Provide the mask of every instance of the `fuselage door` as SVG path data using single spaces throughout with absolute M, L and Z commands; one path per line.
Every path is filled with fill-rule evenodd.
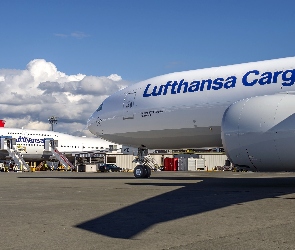
M 136 92 L 129 92 L 127 93 L 126 93 L 123 104 L 123 120 L 132 119 L 134 119 L 134 110 L 135 104 Z

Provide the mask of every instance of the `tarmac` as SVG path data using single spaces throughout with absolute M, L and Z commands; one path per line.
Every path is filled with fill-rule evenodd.
M 295 249 L 295 173 L 211 172 L 153 172 L 150 179 L 135 179 L 132 173 L 98 173 L 48 172 L 16 173 L 0 173 L 0 249 L 121 249 L 219 249 Z

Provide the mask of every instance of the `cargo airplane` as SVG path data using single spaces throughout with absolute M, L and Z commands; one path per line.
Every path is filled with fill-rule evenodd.
M 146 148 L 169 149 L 208 147 L 224 147 L 226 154 L 233 165 L 256 171 L 295 171 L 295 153 L 295 57 L 284 58 L 217 67 L 193 70 L 168 74 L 152 78 L 129 86 L 106 98 L 88 120 L 88 128 L 94 134 L 110 141 L 139 148 L 139 152 Z M 135 177 L 141 178 L 150 176 L 150 171 L 142 161 L 134 170 Z

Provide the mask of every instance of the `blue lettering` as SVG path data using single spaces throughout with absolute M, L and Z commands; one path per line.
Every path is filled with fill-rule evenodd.
M 148 84 L 145 89 L 143 96 L 144 97 L 148 97 L 152 95 L 147 93 L 147 92 L 149 88 L 151 85 L 152 84 Z
M 168 90 L 168 87 L 172 87 L 171 82 L 172 84 L 172 81 L 168 81 L 165 86 L 165 88 L 163 92 L 163 95 L 166 95 Z
M 30 143 L 34 144 L 32 143 L 38 143 L 36 144 L 41 143 L 39 144 L 43 143 L 44 143 L 45 140 L 43 139 L 32 138 L 19 136 L 16 140 L 17 143 L 22 143 L 20 142 L 26 143 Z
M 184 86 L 184 88 L 182 93 L 186 93 L 188 89 L 188 82 L 184 82 L 184 79 L 182 79 L 179 84 L 177 89 L 177 93 L 180 93 L 181 91 L 181 87 Z
M 201 84 L 200 91 L 203 91 L 206 83 L 208 83 L 207 88 L 207 90 L 210 90 L 211 88 L 212 80 L 210 79 L 206 79 L 208 80 L 202 80 Z
M 256 84 L 258 80 L 259 79 L 255 79 L 251 82 L 248 82 L 248 79 L 247 79 L 250 74 L 252 74 L 259 75 L 259 71 L 257 70 L 252 70 L 254 71 L 250 71 L 245 74 L 242 79 L 243 85 L 246 86 L 252 86 Z
M 158 88 L 158 93 L 157 90 L 158 86 L 155 86 L 153 89 L 152 94 L 153 96 L 157 96 L 162 94 L 162 90 L 164 86 L 165 88 L 165 85 L 160 85 L 159 90 Z
M 157 96 L 161 95 L 185 93 L 189 92 L 191 93 L 199 91 L 206 91 L 214 90 L 235 88 L 238 80 L 236 76 L 230 76 L 226 78 L 206 79 L 199 81 L 200 80 L 195 80 L 191 82 L 185 81 L 185 79 L 178 81 L 169 81 L 164 85 L 156 85 L 151 87 L 151 84 L 147 84 L 143 94 L 143 97 Z M 245 73 L 242 78 L 242 84 L 249 87 L 253 86 L 258 83 L 261 85 L 266 85 L 282 81 L 282 86 L 290 86 L 294 85 L 295 81 L 295 69 L 291 69 L 284 71 L 273 71 L 275 72 L 268 71 L 261 73 L 257 70 L 252 70 Z M 24 137 L 19 137 L 17 141 L 25 141 L 28 139 Z M 151 91 L 150 87 L 154 89 Z
M 225 83 L 224 86 L 225 89 L 234 88 L 236 83 L 237 78 L 235 76 L 231 76 L 227 78 Z
M 274 83 L 277 83 L 277 79 L 280 74 L 284 72 L 282 71 L 276 71 L 275 73 L 274 71 L 273 78 L 272 82 Z
M 263 85 L 272 83 L 272 73 L 270 72 L 266 72 L 262 74 L 261 73 L 261 77 L 258 82 L 259 82 L 260 85 Z
M 223 87 L 223 83 L 224 79 L 222 78 L 218 78 L 213 81 L 213 85 L 214 85 L 216 86 L 212 86 L 213 91 L 214 90 L 218 90 L 222 88 Z
M 295 71 L 294 69 L 292 70 L 285 70 L 287 71 L 283 72 L 282 77 L 282 80 L 285 82 L 282 82 L 282 85 L 285 86 L 292 86 L 294 84 L 295 80 Z
M 194 92 L 199 90 L 200 82 L 201 81 L 193 81 L 192 83 L 191 81 L 189 88 L 188 87 L 188 92 Z
M 178 84 L 177 80 L 176 82 L 175 80 L 174 83 L 172 85 L 171 94 L 177 94 L 177 91 L 176 93 L 175 88 Z

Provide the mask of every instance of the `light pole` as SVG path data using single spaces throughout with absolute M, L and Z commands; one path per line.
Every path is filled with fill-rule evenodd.
M 58 118 L 58 117 L 53 116 L 48 119 L 48 120 L 51 125 L 51 126 L 53 132 L 53 124 L 57 124 Z

